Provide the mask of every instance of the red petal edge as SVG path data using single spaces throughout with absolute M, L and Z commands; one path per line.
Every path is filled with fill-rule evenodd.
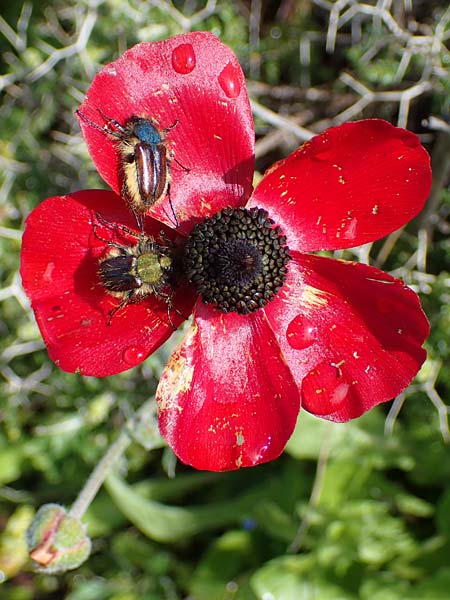
M 417 295 L 402 282 L 383 272 L 363 264 L 340 261 L 317 256 L 294 254 L 287 281 L 279 296 L 264 309 L 276 334 L 278 341 L 293 375 L 302 392 L 302 407 L 314 414 L 335 421 L 346 421 L 359 416 L 376 405 L 392 399 L 405 389 L 418 371 L 427 354 L 421 347 L 429 332 L 429 324 L 422 310 Z
M 254 126 L 243 73 L 234 53 L 213 35 L 205 32 L 194 32 L 176 36 L 161 42 L 138 44 L 123 54 L 119 59 L 103 68 L 94 79 L 79 110 L 102 128 L 106 121 L 99 111 L 123 124 L 133 115 L 154 119 L 161 130 L 177 123 L 167 134 L 167 145 L 172 156 L 170 198 L 183 232 L 189 232 L 195 222 L 218 211 L 225 206 L 238 206 L 243 204 L 251 194 L 254 164 Z M 98 130 L 79 117 L 80 125 L 91 155 L 100 174 L 116 193 L 122 194 L 122 176 L 117 140 Z M 149 214 L 174 228 L 174 217 L 166 198 L 151 209 Z
M 382 120 L 374 119 L 347 123 L 328 130 L 307 142 L 292 154 L 269 169 L 255 190 L 250 205 L 266 208 L 288 236 L 288 245 L 293 250 L 305 252 L 348 248 L 376 240 L 403 226 L 421 210 L 428 196 L 431 185 L 431 172 L 429 156 L 416 135 Z
M 247 466 L 252 466 L 275 459 L 283 450 L 295 426 L 300 405 L 298 391 L 262 310 L 248 317 L 231 313 L 226 315 L 206 306 L 199 300 L 194 315 L 194 321 L 184 340 L 172 355 L 162 375 L 157 392 L 161 433 L 180 460 L 198 469 L 217 471 L 231 470 Z
M 22 243 L 21 260 L 21 272 L 23 287 L 30 299 L 42 335 L 50 356 L 62 370 L 100 377 L 115 374 L 135 366 L 141 362 L 164 342 L 183 319 L 174 308 L 170 309 L 170 320 L 166 303 L 150 295 L 139 303 L 128 305 L 116 313 L 108 327 L 109 312 L 121 301 L 105 291 L 97 276 L 98 260 L 108 247 L 99 237 L 134 246 L 137 240 L 99 222 L 96 213 L 100 213 L 108 222 L 124 225 L 132 229 L 135 225 L 129 211 L 112 191 L 90 190 L 45 200 L 28 217 Z M 173 305 L 184 315 L 189 316 L 193 303 L 193 295 L 181 290 L 173 297 Z M 157 239 L 163 228 L 159 222 L 147 219 L 146 232 Z M 97 223 L 95 235 L 93 223 Z M 169 229 L 164 235 L 172 235 Z

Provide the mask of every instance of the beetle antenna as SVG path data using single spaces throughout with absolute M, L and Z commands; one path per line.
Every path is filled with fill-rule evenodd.
M 170 183 L 168 184 L 167 195 L 171 211 L 175 221 L 175 228 L 179 228 L 179 222 L 174 209 L 171 198 L 170 193 Z
M 134 237 L 139 239 L 143 232 L 138 233 L 134 231 L 123 225 L 118 225 L 120 224 L 110 222 L 102 215 L 98 212 L 95 212 L 96 216 L 99 221 L 104 225 L 109 228 L 113 230 L 117 230 L 122 231 Z M 109 241 L 104 239 L 97 234 L 95 234 L 97 238 L 101 240 L 109 243 Z M 98 224 L 94 224 L 94 232 L 97 225 Z
M 168 132 L 173 129 L 178 125 L 179 121 L 180 120 L 176 119 L 173 124 L 166 128 L 160 131 L 165 135 Z
M 174 157 L 172 157 L 172 160 L 177 163 L 178 166 L 186 172 L 190 172 L 191 170 L 191 169 L 185 166 L 179 161 Z

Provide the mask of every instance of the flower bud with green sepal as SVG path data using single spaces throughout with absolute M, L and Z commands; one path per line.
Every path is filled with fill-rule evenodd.
M 79 520 L 69 514 L 62 506 L 55 504 L 46 504 L 39 509 L 27 532 L 27 541 L 30 557 L 36 564 L 37 570 L 48 573 L 56 573 L 74 569 L 81 565 L 89 556 L 92 542 L 86 534 L 85 527 Z

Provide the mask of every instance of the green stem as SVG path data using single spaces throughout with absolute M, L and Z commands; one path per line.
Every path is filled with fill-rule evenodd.
M 159 447 L 161 438 L 157 432 L 156 406 L 153 397 L 142 405 L 127 421 L 118 437 L 109 448 L 87 480 L 83 488 L 74 502 L 69 512 L 69 515 L 77 519 L 81 519 L 98 492 L 112 468 L 123 454 L 134 438 L 148 450 Z M 138 436 L 140 428 L 144 431 Z
M 106 453 L 97 465 L 89 477 L 69 511 L 69 515 L 77 519 L 81 519 L 96 495 L 110 471 L 112 467 L 123 454 L 131 442 L 131 440 L 125 428 L 115 441 L 109 448 Z

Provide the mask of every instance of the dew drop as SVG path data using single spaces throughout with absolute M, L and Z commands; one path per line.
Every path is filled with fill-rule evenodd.
M 47 265 L 43 274 L 43 281 L 46 283 L 52 283 L 53 281 L 53 275 L 55 268 L 55 263 L 50 261 Z
M 312 345 L 316 341 L 317 335 L 317 329 L 307 318 L 302 315 L 297 315 L 289 324 L 286 333 L 287 340 L 290 346 L 295 349 L 304 349 Z
M 137 346 L 128 346 L 123 352 L 123 360 L 130 366 L 135 366 L 141 363 L 144 359 L 146 355 L 145 350 Z
M 352 240 L 356 238 L 357 220 L 356 218 L 352 218 L 345 227 L 343 233 L 343 238 L 347 239 L 348 240 Z
M 345 378 L 342 373 L 342 369 L 332 364 L 328 361 L 324 361 L 317 366 L 307 374 L 302 383 L 302 402 L 304 407 L 315 414 L 320 415 L 332 414 L 341 408 L 344 403 L 349 400 L 352 393 L 351 385 Z
M 181 44 L 175 48 L 172 52 L 172 65 L 175 71 L 181 74 L 187 74 L 193 71 L 196 65 L 196 58 L 193 46 L 190 44 Z
M 225 93 L 229 98 L 235 98 L 239 96 L 241 89 L 240 72 L 238 68 L 234 66 L 230 63 L 228 63 L 221 72 L 218 77 L 219 84 Z
M 262 462 L 265 458 L 271 448 L 272 444 L 272 436 L 269 435 L 265 441 L 262 445 L 255 453 L 254 464 L 256 464 Z

